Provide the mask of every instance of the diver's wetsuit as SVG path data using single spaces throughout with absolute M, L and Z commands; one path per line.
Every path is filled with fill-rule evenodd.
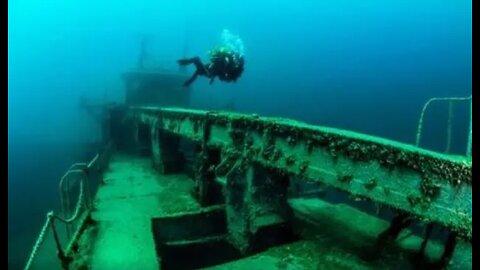
M 229 82 L 236 81 L 240 76 L 243 72 L 244 61 L 243 57 L 234 55 L 233 53 L 220 52 L 214 54 L 211 58 L 211 63 L 204 65 L 201 61 L 199 57 L 178 60 L 179 65 L 185 65 L 194 64 L 196 68 L 195 73 L 184 84 L 184 86 L 189 86 L 199 75 L 209 77 L 211 85 L 216 77 L 223 81 Z

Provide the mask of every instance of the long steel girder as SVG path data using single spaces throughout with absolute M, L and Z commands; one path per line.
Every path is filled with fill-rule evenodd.
M 287 119 L 262 117 L 255 115 L 183 109 L 179 108 L 131 107 L 128 111 L 129 118 L 153 129 L 159 129 L 197 142 L 205 147 L 222 149 L 222 153 L 250 162 L 254 162 L 286 174 L 300 176 L 309 181 L 317 181 L 355 196 L 408 213 L 424 222 L 439 224 L 471 241 L 472 233 L 472 174 L 471 159 L 459 156 L 445 155 L 389 140 L 338 129 L 315 126 Z

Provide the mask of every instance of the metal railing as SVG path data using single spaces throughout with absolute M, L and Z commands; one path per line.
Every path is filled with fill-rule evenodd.
M 80 175 L 80 186 L 82 189 L 84 185 L 88 183 L 87 175 L 85 171 L 86 167 L 86 164 L 80 163 L 76 163 L 77 166 L 73 165 L 71 167 L 64 175 L 61 179 L 59 186 L 60 192 L 60 196 L 61 212 L 63 217 L 68 216 L 70 208 L 70 201 L 72 184 L 71 181 L 73 179 L 73 175 Z M 73 223 L 66 223 L 67 238 L 70 239 L 72 235 L 72 231 Z M 80 165 L 85 168 L 79 169 L 71 169 L 78 166 Z M 86 192 L 88 195 L 89 191 Z
M 68 266 L 72 259 L 67 253 L 70 248 L 63 250 L 55 221 L 59 221 L 66 225 L 67 241 L 71 243 L 67 246 L 71 247 L 76 237 L 72 237 L 73 226 L 76 221 L 82 223 L 86 220 L 78 217 L 88 215 L 92 207 L 92 195 L 91 184 L 95 175 L 106 167 L 110 154 L 111 144 L 107 144 L 105 148 L 88 163 L 74 163 L 61 178 L 59 183 L 61 210 L 61 216 L 57 215 L 52 211 L 47 212 L 46 220 L 35 242 L 27 260 L 24 270 L 28 270 L 31 268 L 35 258 L 40 248 L 44 242 L 46 233 L 50 227 L 52 230 L 57 250 L 57 254 L 61 264 L 64 269 L 68 269 Z M 74 184 L 78 184 L 78 198 L 73 209 L 71 207 L 71 199 Z M 83 205 L 84 211 L 81 211 Z M 83 225 L 79 224 L 78 228 Z M 76 234 L 79 233 L 77 229 Z
M 67 225 L 68 226 L 78 219 L 83 204 L 84 206 L 84 196 L 85 198 L 84 188 L 85 178 L 79 182 L 79 193 L 77 202 L 72 216 L 68 217 L 62 217 L 55 215 L 53 211 L 48 212 L 46 221 L 44 224 L 28 258 L 27 262 L 24 268 L 24 270 L 30 269 L 39 249 L 44 242 L 46 233 L 49 228 L 51 228 L 53 233 L 54 238 L 57 250 L 57 254 L 60 260 L 61 264 L 64 269 L 68 269 L 68 265 L 70 261 L 70 257 L 66 256 L 61 244 L 57 229 L 55 223 L 55 219 Z
M 454 102 L 465 101 L 470 101 L 470 124 L 468 132 L 467 145 L 466 152 L 466 156 L 471 157 L 471 152 L 472 130 L 472 96 L 467 97 L 453 97 L 437 98 L 437 97 L 429 99 L 424 105 L 421 112 L 418 124 L 417 129 L 415 144 L 417 147 L 420 145 L 423 128 L 423 125 L 425 113 L 428 108 L 433 102 L 444 101 L 448 101 L 449 103 L 448 119 L 447 128 L 447 139 L 445 153 L 449 153 L 451 144 L 452 130 L 453 106 Z

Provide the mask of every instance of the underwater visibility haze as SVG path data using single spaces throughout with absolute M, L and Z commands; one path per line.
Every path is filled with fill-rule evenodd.
M 242 57 L 242 73 L 233 81 L 216 80 L 212 83 L 202 74 L 191 85 L 189 109 L 222 110 L 293 119 L 311 124 L 349 130 L 414 145 L 423 105 L 431 98 L 461 97 L 466 99 L 454 103 L 433 102 L 425 113 L 420 144 L 421 148 L 464 157 L 468 142 L 472 88 L 472 1 L 463 0 L 387 1 L 376 0 L 278 1 L 218 1 L 182 0 L 174 1 L 8 0 L 8 269 L 23 268 L 49 210 L 60 211 L 58 185 L 61 177 L 73 163 L 90 161 L 102 137 L 102 127 L 81 106 L 81 99 L 93 103 L 124 103 L 126 96 L 122 74 L 137 67 L 140 50 L 143 42 L 146 66 L 160 71 L 185 72 L 188 77 L 196 71 L 194 65 L 178 66 L 177 59 L 199 57 L 204 64 L 208 63 L 213 49 L 223 47 Z M 52 253 L 50 258 L 39 260 L 46 265 L 59 268 L 56 254 Z M 39 251 L 39 256 L 48 257 L 47 248 Z

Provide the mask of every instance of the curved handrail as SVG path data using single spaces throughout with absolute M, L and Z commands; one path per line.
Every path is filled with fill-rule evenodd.
M 424 105 L 422 109 L 417 127 L 417 131 L 416 135 L 415 146 L 419 146 L 421 138 L 422 132 L 425 113 L 430 104 L 436 101 L 450 101 L 449 112 L 449 124 L 447 132 L 448 140 L 450 140 L 451 136 L 451 124 L 452 110 L 451 106 L 453 101 L 472 101 L 472 97 L 471 95 L 467 97 L 445 97 L 441 98 L 435 97 L 428 100 Z M 466 155 L 469 156 L 471 155 L 471 141 L 471 125 L 470 125 L 467 150 Z M 447 150 L 449 150 L 449 146 L 450 142 L 447 140 Z M 472 111 L 471 110 L 470 117 L 470 124 L 472 117 Z

